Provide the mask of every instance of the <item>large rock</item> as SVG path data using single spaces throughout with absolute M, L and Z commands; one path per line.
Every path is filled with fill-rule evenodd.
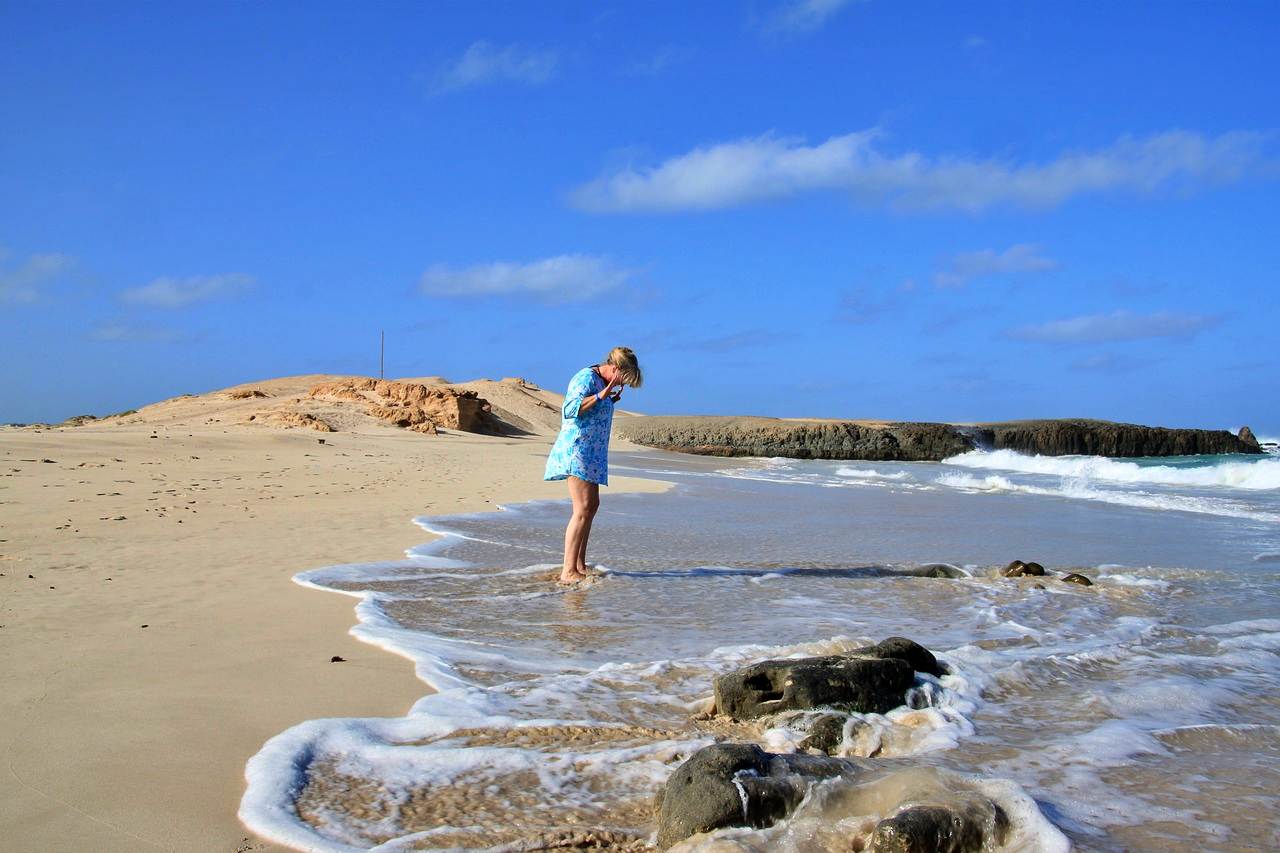
M 699 750 L 675 770 L 658 796 L 658 847 L 663 850 L 695 834 L 732 826 L 766 827 L 789 814 L 802 799 L 811 781 L 856 773 L 866 765 L 854 760 L 795 754 L 789 755 L 768 753 L 754 744 L 717 744 Z
M 876 825 L 869 848 L 872 853 L 977 853 L 994 847 L 1002 842 L 1009 828 L 1008 817 L 998 805 L 984 798 L 972 797 L 960 805 L 916 805 L 903 809 Z
M 844 654 L 806 658 L 762 661 L 722 675 L 714 682 L 716 711 L 737 720 L 750 719 L 781 712 L 825 708 L 861 713 L 882 713 L 904 704 L 905 694 L 914 684 L 916 670 L 940 676 L 943 670 L 928 649 L 904 638 L 891 638 L 875 646 L 854 650 Z
M 1242 444 L 1251 449 L 1249 452 L 1261 452 L 1262 448 L 1252 430 L 1247 426 L 1243 426 L 1239 431 L 1237 437 Z

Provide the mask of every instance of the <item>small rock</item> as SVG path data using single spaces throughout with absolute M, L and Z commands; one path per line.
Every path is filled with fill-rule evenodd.
M 144 629 L 149 627 L 149 624 L 143 624 L 139 626 L 141 627 L 139 628 L 144 628 Z
M 1041 564 L 1034 562 L 1024 562 L 1019 560 L 1015 560 L 1008 565 L 1002 573 L 1004 577 L 1043 576 L 1046 574 L 1044 568 Z
M 1069 573 L 1061 578 L 1062 581 L 1083 586 L 1092 586 L 1093 582 L 1087 577 L 1079 573 Z
M 815 750 L 830 755 L 834 754 L 843 742 L 844 728 L 849 717 L 841 714 L 824 714 L 809 724 L 808 735 L 799 745 L 801 750 Z
M 347 660 L 339 655 L 333 655 L 330 660 L 331 663 L 344 662 Z
M 870 848 L 875 853 L 978 853 L 1002 843 L 1009 827 L 1008 817 L 999 806 L 987 800 L 976 800 L 959 807 L 936 805 L 919 805 L 906 808 L 879 823 L 874 831 Z M 988 836 L 993 843 L 988 845 Z

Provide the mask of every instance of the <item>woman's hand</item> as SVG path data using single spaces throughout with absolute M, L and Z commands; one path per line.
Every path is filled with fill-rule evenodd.
M 608 380 L 606 387 L 599 393 L 598 399 L 602 400 L 607 396 L 616 402 L 621 393 L 620 376 L 615 372 L 612 378 Z

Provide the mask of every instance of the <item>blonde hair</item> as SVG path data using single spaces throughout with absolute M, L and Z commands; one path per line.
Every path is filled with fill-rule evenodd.
M 612 349 L 605 358 L 604 363 L 611 365 L 618 369 L 621 379 L 628 385 L 634 388 L 639 388 L 643 382 L 642 372 L 637 358 L 633 350 L 627 347 L 618 346 Z

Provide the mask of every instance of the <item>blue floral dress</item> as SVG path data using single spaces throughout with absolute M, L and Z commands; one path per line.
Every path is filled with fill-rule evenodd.
M 608 395 L 582 414 L 577 414 L 580 405 L 587 396 L 596 394 L 607 386 L 607 382 L 589 366 L 577 372 L 570 381 L 562 409 L 562 424 L 560 432 L 547 460 L 544 480 L 561 480 L 571 476 L 602 485 L 608 485 L 608 451 L 614 403 Z

